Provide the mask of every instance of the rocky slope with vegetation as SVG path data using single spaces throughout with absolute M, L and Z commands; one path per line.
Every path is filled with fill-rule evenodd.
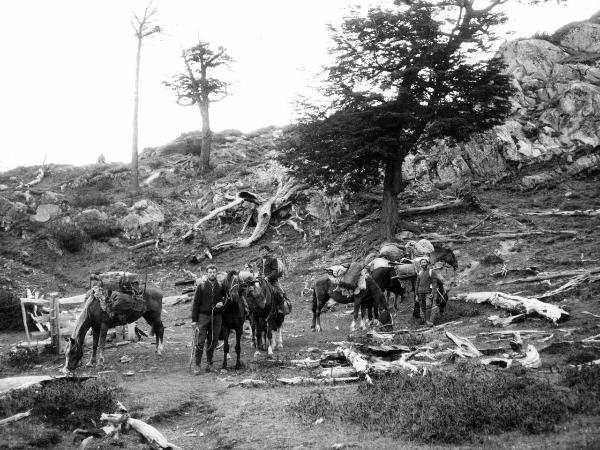
M 540 163 L 553 160 L 561 167 L 548 171 L 528 174 L 520 180 L 526 190 L 544 183 L 559 181 L 563 174 L 572 175 L 597 166 L 600 161 L 598 150 L 600 143 L 600 48 L 598 42 L 600 34 L 600 13 L 587 20 L 568 24 L 550 35 L 542 35 L 527 39 L 521 39 L 505 43 L 499 51 L 513 79 L 515 94 L 512 100 L 513 111 L 506 123 L 473 137 L 465 143 L 439 142 L 436 146 L 421 149 L 418 154 L 409 155 L 404 164 L 404 178 L 427 183 L 437 182 L 457 184 L 466 179 L 497 181 L 519 169 L 533 167 Z

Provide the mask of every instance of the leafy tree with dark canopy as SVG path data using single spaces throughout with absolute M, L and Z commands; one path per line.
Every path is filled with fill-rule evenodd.
M 302 117 L 298 125 L 288 136 L 281 160 L 298 178 L 333 192 L 345 189 L 356 192 L 367 186 L 383 184 L 382 215 L 382 232 L 389 239 L 395 233 L 399 223 L 397 196 L 404 189 L 406 182 L 402 178 L 402 164 L 406 156 L 420 145 L 427 145 L 442 137 L 458 141 L 467 139 L 472 133 L 484 130 L 502 122 L 510 111 L 509 97 L 512 89 L 509 76 L 503 73 L 504 67 L 500 58 L 481 59 L 490 52 L 495 39 L 494 28 L 505 22 L 505 15 L 493 10 L 501 1 L 493 1 L 484 9 L 473 9 L 474 0 L 414 0 L 408 3 L 397 0 L 391 9 L 373 8 L 363 13 L 358 9 L 352 10 L 339 29 L 331 28 L 333 43 L 331 51 L 333 62 L 326 70 L 326 81 L 322 90 L 326 105 L 307 103 L 300 106 Z

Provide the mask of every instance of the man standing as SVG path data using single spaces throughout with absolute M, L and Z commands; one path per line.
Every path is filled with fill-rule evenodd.
M 433 326 L 432 317 L 432 310 L 437 292 L 438 288 L 438 282 L 436 273 L 430 268 L 428 259 L 422 258 L 420 261 L 420 265 L 421 269 L 417 275 L 416 288 L 417 297 L 415 300 L 415 310 L 413 313 L 413 317 L 419 318 L 418 310 L 417 309 L 419 304 L 421 311 L 422 319 L 427 326 Z
M 213 357 L 214 351 L 218 343 L 222 321 L 222 309 L 224 304 L 225 294 L 225 289 L 218 281 L 216 277 L 217 273 L 217 267 L 213 265 L 209 265 L 206 269 L 207 275 L 207 280 L 197 286 L 194 296 L 192 311 L 192 325 L 197 335 L 195 354 L 195 364 L 194 375 L 200 374 L 200 367 L 204 346 L 206 341 L 207 352 L 206 356 L 207 361 L 206 372 L 213 371 Z
M 259 252 L 261 259 L 259 264 L 260 274 L 269 281 L 273 289 L 275 295 L 276 303 L 278 307 L 278 311 L 282 314 L 286 313 L 283 306 L 284 300 L 287 297 L 284 290 L 279 283 L 279 279 L 281 275 L 277 258 L 273 256 L 272 251 L 269 246 L 265 245 L 260 247 Z

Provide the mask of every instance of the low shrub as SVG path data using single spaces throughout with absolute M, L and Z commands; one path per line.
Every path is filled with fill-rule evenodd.
M 61 221 L 59 222 L 53 222 L 48 225 L 48 231 L 51 236 L 55 238 L 59 246 L 63 249 L 73 253 L 79 251 L 82 247 L 88 236 L 78 227 L 74 223 Z
M 7 395 L 0 398 L 0 416 L 5 417 L 31 409 L 33 415 L 43 418 L 44 422 L 48 422 L 70 431 L 79 427 L 89 427 L 93 420 L 97 422 L 102 412 L 113 412 L 116 407 L 117 397 L 121 394 L 122 390 L 103 379 L 91 379 L 86 381 L 72 380 L 61 380 L 52 382 L 39 387 L 32 387 L 27 389 L 11 391 Z
M 498 265 L 504 263 L 504 259 L 503 259 L 499 256 L 495 254 L 490 254 L 486 256 L 481 260 L 481 264 L 485 266 L 489 266 Z
M 117 236 L 122 231 L 122 227 L 114 220 L 99 220 L 93 216 L 83 215 L 77 218 L 76 225 L 91 238 L 95 240 L 105 241 L 112 237 Z
M 97 191 L 91 191 L 79 193 L 75 196 L 72 203 L 74 207 L 83 208 L 88 208 L 94 206 L 99 206 L 108 205 L 112 202 L 107 195 Z
M 9 352 L 7 356 L 3 362 L 9 366 L 14 367 L 21 369 L 25 369 L 33 367 L 41 362 L 41 356 L 36 348 L 20 348 Z
M 363 383 L 359 386 L 357 394 L 351 398 L 334 402 L 321 393 L 301 397 L 292 407 L 297 413 L 312 420 L 320 417 L 339 418 L 343 421 L 354 423 L 368 430 L 394 437 L 404 437 L 428 443 L 459 443 L 469 441 L 481 434 L 493 434 L 512 431 L 519 431 L 530 434 L 550 431 L 569 413 L 569 401 L 564 393 L 552 387 L 550 383 L 526 374 L 466 364 L 458 364 L 454 373 L 437 371 L 424 376 L 392 375 L 376 380 L 373 385 Z
M 0 331 L 16 330 L 20 330 L 24 329 L 19 299 L 11 290 L 0 288 Z
M 600 366 L 596 365 L 585 365 L 581 367 L 571 368 L 566 371 L 564 375 L 564 384 L 570 388 L 573 396 L 572 407 L 574 412 L 591 414 L 595 415 L 600 414 Z

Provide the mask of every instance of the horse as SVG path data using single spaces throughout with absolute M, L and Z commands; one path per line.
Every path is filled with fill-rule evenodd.
M 240 282 L 237 271 L 233 270 L 228 272 L 223 284 L 226 290 L 226 297 L 222 312 L 222 325 L 221 332 L 224 343 L 223 349 L 224 357 L 222 367 L 227 369 L 227 358 L 229 351 L 229 334 L 234 329 L 236 338 L 235 350 L 237 355 L 235 368 L 240 370 L 243 366 L 240 360 L 241 346 L 241 341 L 243 334 L 243 328 L 246 318 L 246 316 L 240 291 Z
M 341 292 L 334 289 L 338 286 L 326 275 L 315 280 L 312 292 L 312 307 L 313 317 L 311 329 L 318 332 L 322 331 L 320 320 L 321 312 L 324 306 L 331 297 L 336 303 L 345 304 L 353 303 L 354 307 L 353 320 L 351 326 L 351 331 L 355 331 L 359 308 L 361 309 L 361 321 L 360 325 L 361 329 L 366 329 L 364 318 L 367 308 L 375 306 L 376 318 L 378 318 L 378 307 L 387 313 L 382 318 L 382 323 L 386 324 L 391 322 L 391 316 L 383 294 L 381 290 L 370 275 L 366 277 L 366 290 L 363 290 L 358 293 L 348 297 L 344 296 Z
M 148 287 L 142 294 L 144 305 L 143 311 L 132 311 L 123 319 L 111 319 L 107 313 L 101 309 L 100 301 L 92 295 L 87 299 L 82 312 L 79 316 L 75 325 L 75 329 L 70 337 L 66 338 L 68 342 L 65 352 L 66 358 L 64 371 L 73 371 L 78 367 L 83 356 L 83 348 L 85 337 L 91 327 L 93 335 L 93 344 L 91 358 L 87 365 L 104 364 L 104 348 L 108 329 L 120 325 L 131 324 L 142 316 L 151 327 L 156 337 L 156 352 L 160 355 L 163 351 L 163 340 L 164 328 L 161 318 L 163 293 L 156 288 Z M 98 352 L 98 360 L 96 357 Z
M 378 267 L 372 269 L 371 275 L 375 280 L 382 291 L 387 291 L 401 296 L 401 301 L 405 300 L 406 290 L 400 280 L 400 278 L 411 284 L 413 293 L 415 288 L 417 275 L 417 269 L 412 273 L 402 277 L 398 277 L 396 272 L 392 266 L 400 265 L 396 262 L 390 262 L 382 258 L 377 258 L 368 263 L 378 265 L 377 261 L 385 260 L 385 263 L 380 262 Z M 429 258 L 432 265 L 440 262 L 453 268 L 455 278 L 458 267 L 457 258 L 452 250 L 447 248 L 436 246 L 434 244 L 434 251 Z M 413 261 L 406 259 L 401 262 L 412 265 Z M 395 299 L 394 306 L 396 307 L 397 303 Z
M 393 305 L 397 310 L 397 295 L 401 297 L 401 302 L 403 302 L 407 293 L 402 283 L 398 278 L 394 267 L 390 265 L 383 267 L 378 267 L 372 270 L 371 276 L 382 292 L 395 295 Z
M 256 330 L 256 350 L 255 357 L 260 349 L 263 351 L 266 349 L 269 356 L 273 354 L 273 348 L 278 349 L 283 349 L 282 328 L 285 316 L 278 309 L 274 296 L 274 292 L 267 280 L 263 278 L 259 278 L 257 282 L 250 283 L 245 290 L 245 294 L 250 311 L 252 316 L 253 324 Z M 274 340 L 273 331 L 277 336 Z

